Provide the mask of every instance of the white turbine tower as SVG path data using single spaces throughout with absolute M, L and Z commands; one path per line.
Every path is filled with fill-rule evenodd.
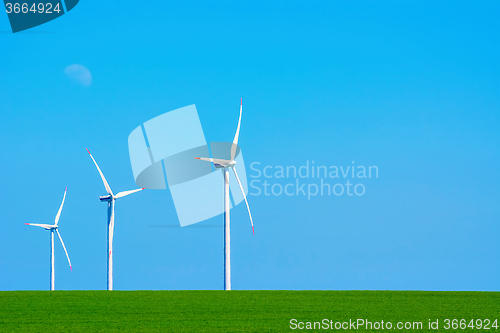
M 104 185 L 108 195 L 99 197 L 102 202 L 108 202 L 108 248 L 107 255 L 108 259 L 107 272 L 107 290 L 113 290 L 113 240 L 114 224 L 115 204 L 115 200 L 133 193 L 143 190 L 144 188 L 120 192 L 114 195 L 109 185 L 95 160 L 89 150 L 87 150 L 95 165 L 99 173 Z
M 54 252 L 54 231 L 56 232 L 60 240 L 67 257 L 71 271 L 72 268 L 69 256 L 64 243 L 60 234 L 58 230 L 58 224 L 61 213 L 64 203 L 67 191 L 66 187 L 61 205 L 59 209 L 55 218 L 55 221 L 53 225 L 46 224 L 24 223 L 27 225 L 41 227 L 47 230 L 50 230 L 50 241 L 51 245 L 50 256 L 50 290 L 55 290 L 55 268 L 54 263 L 55 259 Z
M 230 209 L 229 186 L 229 169 L 231 168 L 233 171 L 243 195 L 248 211 L 252 228 L 252 232 L 254 233 L 253 221 L 247 199 L 242 185 L 235 168 L 236 161 L 235 160 L 241 122 L 242 110 L 242 99 L 241 99 L 239 120 L 235 136 L 231 148 L 230 160 L 223 159 L 211 158 L 195 157 L 195 159 L 212 162 L 216 168 L 220 168 L 223 169 L 224 183 L 224 255 L 224 290 L 231 290 L 231 277 L 230 254 Z

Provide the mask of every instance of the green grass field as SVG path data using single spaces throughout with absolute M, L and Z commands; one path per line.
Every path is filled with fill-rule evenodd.
M 0 291 L 0 332 L 28 331 L 33 332 L 241 332 L 257 332 L 314 331 L 305 329 L 291 329 L 290 319 L 295 319 L 299 322 L 320 322 L 324 319 L 341 322 L 362 319 L 372 322 L 389 321 L 394 327 L 399 322 L 422 322 L 423 329 L 400 330 L 427 332 L 429 320 L 434 321 L 439 320 L 439 330 L 430 331 L 491 332 L 500 331 L 490 325 L 490 329 L 444 329 L 444 319 L 465 319 L 469 325 L 471 319 L 500 320 L 500 292 L 431 292 L 409 291 L 195 291 L 24 291 Z M 372 331 L 362 325 L 357 331 Z M 337 329 L 331 331 L 352 331 L 352 329 Z

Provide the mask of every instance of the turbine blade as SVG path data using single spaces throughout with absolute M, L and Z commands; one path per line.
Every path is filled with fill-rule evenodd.
M 233 143 L 231 147 L 231 161 L 234 160 L 237 148 L 238 141 L 241 122 L 242 112 L 242 100 L 241 98 L 240 112 L 238 124 L 236 133 L 234 138 Z
M 200 157 L 196 157 L 194 158 L 200 160 L 204 161 L 208 161 L 211 162 L 215 164 L 224 165 L 222 166 L 226 165 L 232 161 L 230 160 L 221 159 L 209 158 Z
M 202 160 L 202 161 L 206 161 L 213 162 L 213 159 L 212 158 L 196 157 L 195 158 L 195 159 Z
M 240 180 L 236 171 L 235 167 L 232 167 L 234 173 L 238 182 L 239 186 L 241 190 L 247 207 L 251 223 L 252 227 L 252 231 L 254 235 L 254 227 L 252 218 L 248 202 L 243 188 Z
M 139 189 L 132 190 L 126 191 L 124 191 L 120 192 L 114 196 L 115 199 L 123 197 L 136 192 L 144 190 L 146 188 L 141 188 Z
M 24 223 L 27 225 L 40 227 L 48 229 L 50 229 L 56 226 L 53 225 L 43 224 L 28 223 Z
M 57 227 L 58 223 L 61 213 L 62 209 L 64 204 L 67 191 L 67 187 L 66 187 L 62 202 L 60 207 L 55 218 L 55 224 Z
M 64 243 L 62 238 L 57 228 L 56 231 L 60 240 L 64 250 L 67 257 L 68 261 L 71 271 L 72 271 L 72 267 L 70 259 Z
M 104 185 L 108 194 L 113 195 L 113 194 L 109 185 L 99 167 L 94 158 L 88 149 L 87 150 L 95 165 L 100 175 Z

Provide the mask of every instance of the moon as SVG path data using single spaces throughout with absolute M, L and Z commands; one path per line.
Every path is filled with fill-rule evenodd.
M 85 66 L 78 64 L 74 64 L 69 66 L 64 69 L 64 73 L 73 81 L 78 83 L 86 87 L 90 86 L 92 82 L 92 77 L 90 72 Z

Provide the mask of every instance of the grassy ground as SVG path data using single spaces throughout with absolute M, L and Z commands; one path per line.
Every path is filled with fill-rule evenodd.
M 0 293 L 0 332 L 28 331 L 33 332 L 241 332 L 257 332 L 310 331 L 290 328 L 290 320 L 295 318 L 299 322 L 319 322 L 325 319 L 342 322 L 351 320 L 366 319 L 371 322 L 390 321 L 394 327 L 399 322 L 422 322 L 423 329 L 401 330 L 427 332 L 429 320 L 434 321 L 439 320 L 439 331 L 445 332 L 464 331 L 500 332 L 500 329 L 481 330 L 468 328 L 464 330 L 444 329 L 445 319 L 476 319 L 500 320 L 500 293 L 494 292 L 347 291 L 132 291 L 10 291 Z M 363 325 L 357 331 L 367 331 Z

